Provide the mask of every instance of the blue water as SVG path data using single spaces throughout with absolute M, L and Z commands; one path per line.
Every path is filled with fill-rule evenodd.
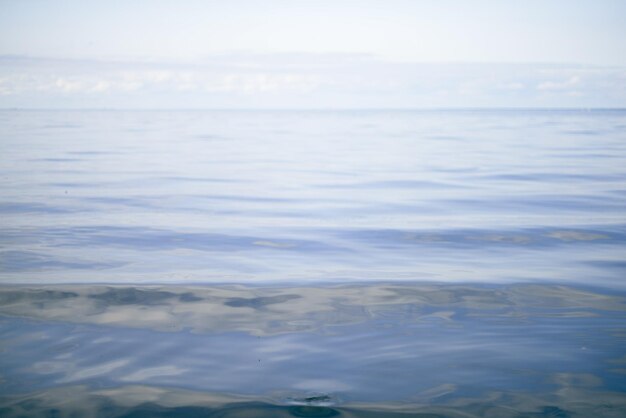
M 191 417 L 511 417 L 626 417 L 626 110 L 291 111 L 92 111 L 0 111 L 0 416 Z
M 0 280 L 4 283 L 106 282 L 110 283 L 321 282 L 383 280 L 508 283 L 533 281 L 574 283 L 624 288 L 626 249 L 626 111 L 505 110 L 499 111 L 6 111 L 0 113 L 0 213 Z

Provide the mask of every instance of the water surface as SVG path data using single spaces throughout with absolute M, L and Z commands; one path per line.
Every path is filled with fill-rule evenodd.
M 179 282 L 322 282 L 384 280 L 509 283 L 531 280 L 624 287 L 626 222 L 626 111 L 508 111 L 0 111 L 3 136 L 0 146 L 0 281 L 6 283 Z
M 170 417 L 174 416 L 259 417 L 305 416 L 388 417 L 626 417 L 626 280 L 626 111 L 616 110 L 435 111 L 1 111 L 0 120 L 0 416 Z
M 3 336 L 1 402 L 7 415 L 15 416 L 28 407 L 41 416 L 56 408 L 69 415 L 81 408 L 100 416 L 178 416 L 192 406 L 191 416 L 407 416 L 467 417 L 574 416 L 619 416 L 626 412 L 625 310 L 626 293 L 547 285 L 455 285 L 378 283 L 305 287 L 181 286 L 91 286 L 8 287 L 0 290 L 0 332 Z M 72 401 L 55 399 L 70 390 Z

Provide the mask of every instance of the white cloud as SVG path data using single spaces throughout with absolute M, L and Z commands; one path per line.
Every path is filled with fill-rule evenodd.
M 506 82 L 499 85 L 498 88 L 504 90 L 522 90 L 525 88 L 525 84 L 520 82 Z
M 546 81 L 538 84 L 537 89 L 540 90 L 567 90 L 579 85 L 581 83 L 581 79 L 579 75 L 574 75 L 565 80 L 554 82 L 556 81 Z
M 141 90 L 145 92 L 152 90 L 174 91 L 224 92 L 229 93 L 252 94 L 283 91 L 304 93 L 312 91 L 322 83 L 322 77 L 316 74 L 300 73 L 292 71 L 277 72 L 272 68 L 249 69 L 246 65 L 243 69 L 233 65 L 220 69 L 216 69 L 206 66 L 196 69 L 160 69 L 158 64 L 154 64 L 154 68 L 141 68 L 129 69 L 134 64 L 122 64 L 117 67 L 109 67 L 99 71 L 91 68 L 83 63 L 70 63 L 50 71 L 43 70 L 35 63 L 30 62 L 18 71 L 4 69 L 5 76 L 0 79 L 0 90 L 5 94 L 20 94 L 38 91 L 44 91 L 50 93 L 79 94 L 129 92 Z
M 348 54 L 218 54 L 195 62 L 111 62 L 80 60 L 57 60 L 20 57 L 0 57 L 0 107 L 185 107 L 243 107 L 277 108 L 346 107 L 404 108 L 427 107 L 517 107 L 549 106 L 558 107 L 613 107 L 626 106 L 626 81 L 624 68 L 554 65 L 406 63 L 384 61 L 368 55 Z

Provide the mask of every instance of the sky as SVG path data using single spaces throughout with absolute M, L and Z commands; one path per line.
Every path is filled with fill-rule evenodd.
M 176 1 L 150 0 L 101 1 L 89 0 L 0 0 L 0 108 L 371 108 L 476 107 L 626 107 L 626 0 L 385 0 L 320 0 L 316 1 L 280 0 Z

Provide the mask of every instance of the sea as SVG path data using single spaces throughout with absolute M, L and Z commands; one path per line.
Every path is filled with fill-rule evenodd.
M 451 417 L 626 417 L 626 109 L 427 109 L 417 110 L 0 110 L 0 416 L 15 417 Z

